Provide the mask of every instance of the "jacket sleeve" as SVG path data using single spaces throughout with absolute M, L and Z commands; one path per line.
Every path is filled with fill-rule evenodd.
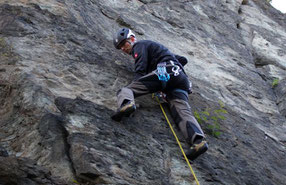
M 143 44 L 139 44 L 135 46 L 134 51 L 132 54 L 135 60 L 135 73 L 134 80 L 138 80 L 141 77 L 147 74 L 148 60 L 148 52 L 146 48 Z

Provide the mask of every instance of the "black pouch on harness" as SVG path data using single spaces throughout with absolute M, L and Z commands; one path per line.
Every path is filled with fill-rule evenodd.
M 187 58 L 183 57 L 185 56 L 175 55 L 175 57 L 179 62 L 182 66 L 185 66 L 188 62 Z

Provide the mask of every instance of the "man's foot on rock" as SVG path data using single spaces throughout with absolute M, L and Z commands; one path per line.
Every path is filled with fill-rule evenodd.
M 199 156 L 204 153 L 208 150 L 208 145 L 206 141 L 201 140 L 201 142 L 193 144 L 190 148 L 186 153 L 186 155 L 190 160 L 194 160 Z
M 119 121 L 117 122 L 122 121 L 120 120 L 124 117 L 129 117 L 136 109 L 135 103 L 134 101 L 130 101 L 120 107 L 116 112 L 115 114 L 110 117 L 115 121 Z

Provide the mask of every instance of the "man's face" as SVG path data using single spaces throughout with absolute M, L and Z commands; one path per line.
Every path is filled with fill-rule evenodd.
M 125 40 L 121 45 L 120 43 L 120 49 L 124 52 L 128 54 L 131 54 L 132 46 L 132 41 L 129 39 Z

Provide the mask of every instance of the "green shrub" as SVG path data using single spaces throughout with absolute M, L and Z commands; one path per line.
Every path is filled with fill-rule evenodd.
M 207 108 L 203 111 L 200 112 L 196 111 L 195 110 L 194 115 L 197 120 L 200 124 L 207 123 L 207 128 L 210 134 L 215 137 L 219 137 L 221 135 L 221 131 L 220 124 L 219 125 L 220 120 L 224 120 L 226 119 L 224 115 L 222 114 L 226 114 L 228 113 L 226 109 L 224 108 L 225 106 L 223 102 L 221 101 L 219 101 L 220 108 L 219 109 L 215 109 Z
M 277 86 L 279 82 L 279 78 L 274 78 L 273 82 L 272 83 L 272 88 L 276 87 Z

